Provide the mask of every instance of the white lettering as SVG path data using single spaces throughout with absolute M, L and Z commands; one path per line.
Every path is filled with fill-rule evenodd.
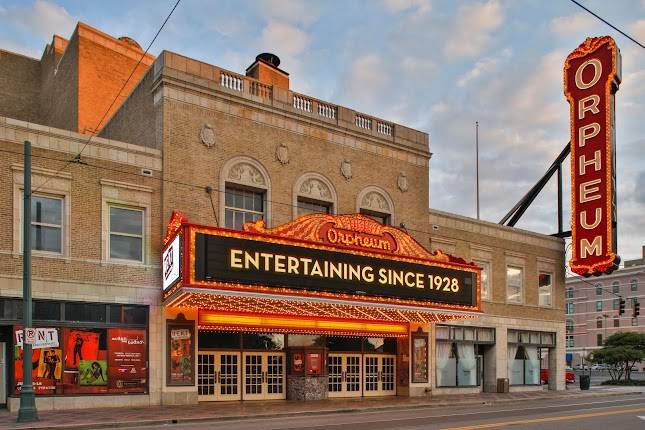
M 578 105 L 578 119 L 584 119 L 585 113 L 589 111 L 593 114 L 598 114 L 599 112 L 598 105 L 600 101 L 600 97 L 597 95 L 590 95 L 579 100 Z M 591 102 L 590 105 L 586 103 Z
M 591 187 L 594 185 L 601 183 L 601 179 L 596 179 L 580 184 L 579 199 L 579 203 L 584 203 L 595 200 L 601 199 L 601 195 L 598 194 L 594 195 L 592 194 L 599 192 L 599 187 Z
M 243 250 L 231 249 L 230 252 L 230 266 L 233 268 L 237 268 L 241 269 L 243 268 L 241 256 L 240 258 L 241 253 L 242 255 Z
M 589 230 L 593 229 L 599 225 L 602 219 L 602 212 L 601 208 L 596 208 L 595 211 L 595 218 L 593 223 L 589 224 L 587 221 L 587 211 L 584 211 L 580 212 L 580 223 L 582 227 L 583 228 Z
M 579 157 L 579 163 L 578 161 L 579 169 L 579 174 L 583 176 L 586 172 L 586 167 L 593 164 L 595 172 L 601 170 L 601 152 L 602 151 L 598 150 L 594 152 L 594 158 L 588 161 L 587 162 L 584 154 Z
M 586 238 L 580 239 L 580 250 L 581 258 L 583 259 L 587 257 L 587 255 L 593 255 L 602 256 L 602 236 L 596 236 L 591 244 Z
M 602 66 L 601 62 L 597 59 L 589 59 L 582 64 L 576 71 L 575 78 L 575 82 L 577 87 L 582 90 L 590 88 L 598 82 L 601 76 L 602 72 Z M 584 82 L 582 76 L 585 69 L 589 65 L 593 66 L 594 70 L 594 74 L 592 79 L 587 83 Z
M 598 135 L 601 129 L 599 124 L 594 122 L 588 125 L 579 128 L 578 133 L 578 147 L 586 147 L 586 141 Z M 586 132 L 590 130 L 590 134 Z

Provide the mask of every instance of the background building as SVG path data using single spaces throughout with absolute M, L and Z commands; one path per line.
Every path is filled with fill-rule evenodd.
M 499 378 L 510 378 L 511 390 L 540 390 L 540 360 L 551 369 L 550 389 L 564 389 L 564 245 L 560 239 L 428 209 L 430 148 L 428 134 L 293 91 L 276 56 L 260 54 L 242 75 L 168 51 L 143 59 L 146 66 L 108 112 L 114 97 L 109 85 L 124 81 L 142 52 L 133 40 L 114 38 L 80 23 L 68 43 L 56 35 L 40 61 L 2 51 L 0 62 L 0 141 L 5 152 L 1 166 L 0 194 L 10 210 L 3 214 L 6 241 L 0 255 L 2 341 L 7 352 L 14 349 L 13 335 L 20 321 L 17 305 L 21 294 L 20 214 L 22 142 L 29 139 L 34 146 L 35 219 L 34 287 L 36 325 L 60 327 L 60 340 L 70 346 L 61 353 L 61 380 L 38 396 L 38 407 L 55 408 L 194 403 L 200 400 L 286 398 L 290 387 L 266 386 L 265 365 L 246 367 L 225 360 L 273 360 L 282 376 L 286 373 L 287 349 L 301 342 L 301 348 L 320 347 L 324 361 L 316 388 L 303 388 L 301 399 L 331 395 L 419 395 L 459 392 L 496 391 Z M 442 250 L 460 265 L 472 261 L 481 267 L 481 316 L 463 321 L 406 322 L 406 333 L 395 339 L 364 333 L 341 347 L 328 335 L 312 331 L 306 339 L 295 333 L 239 329 L 206 330 L 200 322 L 200 306 L 175 307 L 162 301 L 161 251 L 168 221 L 177 209 L 192 223 L 238 229 L 246 222 L 262 219 L 272 229 L 307 214 L 363 214 L 386 226 L 397 227 L 431 251 Z M 88 333 L 86 346 L 96 342 L 91 360 L 104 361 L 110 373 L 110 358 L 122 352 L 116 344 L 121 337 L 146 335 L 137 382 L 110 377 L 105 385 L 82 386 L 75 352 L 77 332 Z M 194 375 L 182 384 L 169 384 L 174 347 L 188 344 L 186 360 Z M 349 390 L 345 379 L 339 388 L 328 378 L 353 366 L 358 390 Z M 17 407 L 16 376 L 7 383 L 8 407 Z M 413 354 L 427 368 L 425 378 L 413 378 Z M 379 384 L 368 394 L 371 362 L 378 366 Z M 236 382 L 222 387 L 221 364 L 225 364 Z M 272 353 L 257 336 L 271 334 Z M 7 375 L 14 375 L 13 360 L 8 360 Z M 46 82 L 60 80 L 51 91 Z M 413 349 L 417 338 L 425 348 Z M 263 380 L 251 389 L 249 381 Z M 69 162 L 81 152 L 80 162 Z
M 590 278 L 570 277 L 566 279 L 566 323 L 567 361 L 574 366 L 582 363 L 582 358 L 601 346 L 606 338 L 617 332 L 634 331 L 641 332 L 645 331 L 644 316 L 634 317 L 634 302 L 645 303 L 645 295 L 643 291 L 645 280 L 645 247 L 643 247 L 643 257 L 639 259 L 624 261 L 624 267 L 611 274 L 598 279 Z M 626 299 L 626 309 L 623 315 L 619 314 L 620 297 Z

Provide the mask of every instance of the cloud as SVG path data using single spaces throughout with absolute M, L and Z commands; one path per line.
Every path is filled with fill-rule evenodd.
M 385 63 L 382 57 L 376 54 L 369 54 L 357 57 L 352 64 L 348 74 L 343 81 L 342 93 L 344 98 L 352 101 L 360 106 L 373 105 L 378 104 L 380 95 L 384 94 L 388 86 L 389 80 L 389 75 L 386 71 Z
M 645 171 L 641 171 L 637 176 L 634 185 L 633 192 L 634 200 L 638 203 L 645 206 Z
M 260 45 L 266 50 L 288 57 L 293 57 L 303 52 L 309 43 L 310 39 L 308 34 L 304 31 L 296 27 L 282 22 L 274 21 L 270 21 L 263 30 L 261 37 Z
M 413 10 L 418 14 L 422 15 L 431 12 L 432 6 L 430 0 L 382 0 L 386 10 L 391 13 L 398 13 L 405 12 Z
M 637 21 L 629 26 L 629 29 L 631 33 L 631 36 L 635 38 L 637 40 L 642 43 L 645 43 L 645 19 L 640 19 L 642 20 Z
M 0 20 L 10 23 L 24 31 L 33 32 L 47 40 L 51 38 L 53 34 L 59 34 L 67 38 L 73 32 L 77 20 L 69 14 L 64 7 L 49 2 L 44 0 L 36 0 L 32 6 L 26 7 L 19 7 L 0 9 Z
M 597 23 L 597 20 L 587 13 L 585 12 L 579 12 L 572 15 L 553 18 L 550 23 L 549 28 L 552 33 L 563 36 L 572 36 L 587 31 Z
M 496 57 L 486 57 L 476 62 L 474 67 L 458 79 L 457 84 L 460 87 L 464 87 L 473 80 L 479 78 L 482 74 L 489 73 L 497 69 L 500 62 L 508 60 L 511 56 L 511 50 L 507 48 L 502 51 L 500 55 Z
M 447 39 L 444 49 L 445 53 L 450 57 L 464 57 L 477 55 L 492 41 L 492 32 L 498 28 L 504 20 L 502 8 L 497 0 L 490 0 L 485 3 L 463 5 L 459 7 L 454 21 L 443 37 Z
M 265 18 L 269 20 L 279 20 L 297 24 L 310 24 L 317 20 L 320 15 L 320 5 L 317 1 L 289 0 L 263 0 L 257 3 Z

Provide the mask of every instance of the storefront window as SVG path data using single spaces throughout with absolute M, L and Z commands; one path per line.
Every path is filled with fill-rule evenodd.
M 199 349 L 241 349 L 241 337 L 240 333 L 210 331 L 204 330 L 198 330 L 198 341 Z
M 327 339 L 327 346 L 329 351 L 348 352 L 362 352 L 362 338 L 339 337 L 329 336 Z
M 61 306 L 60 302 L 50 301 L 34 301 L 32 306 L 33 310 L 33 319 L 37 320 L 50 321 L 56 321 L 61 319 Z
M 106 306 L 102 304 L 93 304 L 77 302 L 66 303 L 65 310 L 65 319 L 69 321 L 88 322 L 106 322 Z
M 538 355 L 538 349 L 536 346 L 508 344 L 508 363 L 509 385 L 535 385 L 539 384 L 540 365 Z
M 289 347 L 325 347 L 325 336 L 314 335 L 289 334 L 287 340 Z
M 147 308 L 139 306 L 117 305 L 110 305 L 110 322 L 117 324 L 147 324 Z
M 437 385 L 440 387 L 463 386 L 477 386 L 479 380 L 477 360 L 475 353 L 475 346 L 473 343 L 459 342 L 436 342 L 437 368 Z
M 243 349 L 267 350 L 283 350 L 285 345 L 284 339 L 286 335 L 278 333 L 250 333 L 248 334 L 243 334 L 242 339 Z
M 393 354 L 396 353 L 396 339 L 376 338 L 371 338 L 365 338 L 363 342 L 363 351 L 366 353 L 376 352 L 377 353 L 389 353 Z

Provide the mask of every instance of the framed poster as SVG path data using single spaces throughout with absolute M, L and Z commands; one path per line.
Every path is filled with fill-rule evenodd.
M 109 328 L 108 333 L 108 381 L 110 392 L 145 392 L 147 387 L 148 370 L 147 367 L 147 346 L 146 331 L 142 329 Z
M 412 383 L 428 383 L 428 334 L 423 332 L 417 332 L 412 334 Z
M 167 386 L 195 386 L 195 354 L 194 321 L 190 321 L 186 320 L 183 314 L 179 314 L 176 319 L 167 321 L 167 377 L 166 382 Z

